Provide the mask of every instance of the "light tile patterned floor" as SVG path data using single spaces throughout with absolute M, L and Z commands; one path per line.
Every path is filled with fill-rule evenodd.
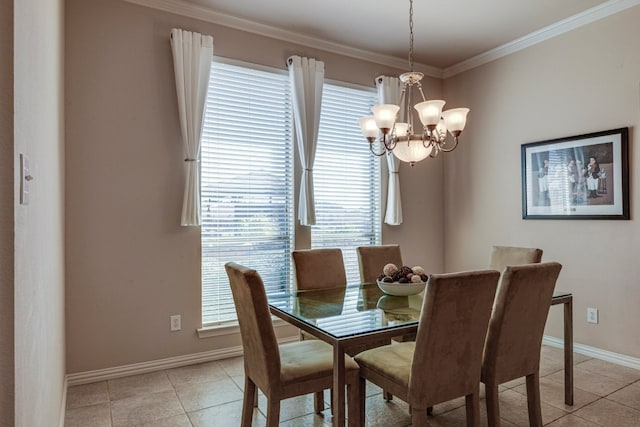
M 68 392 L 65 427 L 112 427 L 131 426 L 164 427 L 239 426 L 242 403 L 243 373 L 242 357 L 229 359 L 72 387 Z M 640 427 L 640 371 L 575 354 L 575 405 L 571 406 L 564 405 L 562 350 L 545 346 L 542 350 L 541 365 L 541 392 L 544 424 L 551 427 L 626 427 Z M 387 403 L 381 397 L 381 389 L 368 384 L 366 405 L 367 425 L 385 427 L 410 426 L 408 406 L 397 398 Z M 515 380 L 500 387 L 500 407 L 503 427 L 528 426 L 525 380 Z M 310 395 L 282 401 L 281 426 L 331 426 L 331 414 L 328 408 L 320 415 L 313 414 L 313 399 Z M 434 416 L 429 417 L 430 425 L 436 427 L 465 426 L 464 399 L 460 398 L 434 407 Z M 266 399 L 261 395 L 258 408 L 254 412 L 254 426 L 265 426 Z M 482 425 L 486 426 L 486 410 L 481 400 Z M 328 392 L 325 399 L 328 406 L 329 398 Z

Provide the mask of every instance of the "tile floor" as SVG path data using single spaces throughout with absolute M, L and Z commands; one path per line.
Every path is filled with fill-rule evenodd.
M 239 426 L 242 402 L 243 374 L 243 362 L 241 357 L 228 359 L 72 387 L 68 391 L 65 427 L 109 427 L 132 426 L 163 427 Z M 562 350 L 545 346 L 542 350 L 541 365 L 541 384 L 542 410 L 545 427 L 604 426 L 611 427 L 640 426 L 640 371 L 575 354 L 575 403 L 573 407 L 564 405 L 563 370 Z M 366 406 L 367 426 L 389 427 L 410 425 L 408 406 L 397 398 L 387 403 L 381 398 L 381 389 L 368 384 Z M 500 386 L 500 403 L 502 426 L 528 426 L 525 384 L 523 378 Z M 281 426 L 331 426 L 331 412 L 327 409 L 320 415 L 314 415 L 312 395 L 282 401 Z M 434 416 L 429 418 L 431 427 L 465 426 L 464 398 L 434 406 Z M 265 426 L 266 399 L 260 395 L 258 408 L 254 412 L 254 426 Z M 484 398 L 481 402 L 482 425 L 487 426 Z M 325 399 L 329 405 L 328 392 Z

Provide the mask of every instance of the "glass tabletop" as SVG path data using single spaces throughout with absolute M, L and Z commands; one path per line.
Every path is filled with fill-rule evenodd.
M 367 284 L 354 284 L 344 287 L 305 291 L 293 291 L 267 295 L 268 301 L 271 308 L 293 317 L 327 333 L 337 338 L 342 338 L 387 329 L 391 329 L 412 324 L 417 324 L 422 304 L 422 294 L 410 296 L 393 296 L 384 294 L 374 282 Z
M 293 318 L 331 335 L 336 338 L 344 338 L 384 330 L 413 325 L 418 323 L 423 300 L 424 292 L 415 295 L 405 296 L 395 296 L 384 294 L 374 282 L 366 284 L 351 284 L 345 287 L 316 290 L 279 292 L 267 294 L 268 304 L 272 310 Z M 570 292 L 556 291 L 553 297 L 555 299 L 571 296 Z

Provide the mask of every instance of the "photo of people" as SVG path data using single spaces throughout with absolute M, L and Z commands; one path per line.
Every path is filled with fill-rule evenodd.
M 615 129 L 570 137 L 521 144 L 522 172 L 522 205 L 523 219 L 629 219 L 629 181 L 628 128 Z
M 613 193 L 607 190 L 613 185 L 611 174 L 606 172 L 612 170 L 613 164 L 613 142 L 608 143 L 538 152 L 532 156 L 533 164 L 531 169 L 534 175 L 532 182 L 537 188 L 533 188 L 533 193 L 538 195 L 532 199 L 534 206 L 550 206 L 555 205 L 566 206 L 589 205 L 613 205 Z

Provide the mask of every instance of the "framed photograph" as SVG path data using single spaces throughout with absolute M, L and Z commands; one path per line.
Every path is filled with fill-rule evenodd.
M 576 136 L 530 143 L 521 145 L 522 171 L 522 199 L 523 219 L 629 219 L 628 127 Z

